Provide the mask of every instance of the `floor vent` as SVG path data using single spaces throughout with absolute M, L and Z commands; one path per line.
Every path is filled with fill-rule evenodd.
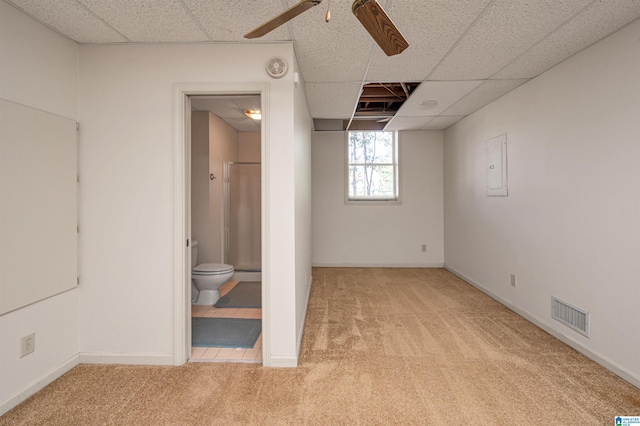
M 552 296 L 552 317 L 562 323 L 589 338 L 590 337 L 589 324 L 589 312 L 577 308 Z

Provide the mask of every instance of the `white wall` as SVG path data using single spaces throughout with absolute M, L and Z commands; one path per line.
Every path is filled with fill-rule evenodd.
M 376 206 L 368 205 L 345 205 L 345 132 L 315 132 L 312 139 L 313 213 L 313 264 L 317 266 L 387 266 L 396 267 L 417 266 L 421 267 L 442 266 L 444 261 L 443 248 L 443 175 L 442 162 L 443 148 L 441 131 L 417 132 L 399 132 L 401 187 L 401 204 Z M 421 244 L 427 244 L 427 253 L 421 252 Z
M 640 20 L 584 51 L 463 120 L 445 132 L 445 256 L 446 266 L 505 302 L 546 328 L 636 384 L 640 385 L 640 322 L 637 315 L 640 290 L 640 108 Z M 487 197 L 485 186 L 485 141 L 503 133 L 507 133 L 509 197 Z M 591 312 L 591 339 L 586 338 L 550 318 L 551 295 Z M 510 287 L 510 273 L 517 274 L 518 288 Z
M 128 45 L 80 46 L 80 119 L 82 128 L 80 140 L 81 195 L 81 219 L 84 231 L 79 237 L 84 250 L 80 273 L 85 283 L 80 288 L 80 338 L 82 359 L 121 362 L 173 363 L 173 312 L 174 302 L 173 227 L 174 131 L 173 90 L 175 83 L 266 83 L 270 84 L 267 115 L 270 146 L 265 158 L 268 177 L 267 195 L 268 233 L 271 237 L 268 248 L 269 261 L 262 280 L 270 283 L 270 341 L 264 342 L 275 365 L 281 358 L 288 362 L 297 357 L 294 326 L 296 302 L 293 290 L 295 279 L 295 263 L 293 125 L 293 73 L 277 80 L 269 78 L 264 69 L 265 61 L 274 56 L 281 56 L 291 63 L 293 59 L 293 46 L 287 43 L 250 45 L 226 44 L 170 45 Z
M 78 291 L 74 289 L 0 316 L 0 415 L 66 371 L 77 363 L 78 343 Z M 77 119 L 78 109 L 77 105 L 78 47 L 32 20 L 4 2 L 0 2 L 0 99 L 9 101 L 74 120 Z M 20 359 L 20 338 L 32 332 L 36 332 L 36 352 Z M 24 260 L 24 268 L 33 267 L 29 258 Z
M 312 233 L 311 226 L 312 216 L 311 199 L 312 195 L 311 186 L 311 144 L 312 122 L 307 107 L 303 88 L 300 84 L 294 91 L 294 100 L 295 108 L 294 112 L 295 138 L 294 154 L 295 170 L 295 238 L 296 267 L 295 282 L 296 306 L 295 318 L 296 352 L 299 353 L 311 284 L 312 248 Z

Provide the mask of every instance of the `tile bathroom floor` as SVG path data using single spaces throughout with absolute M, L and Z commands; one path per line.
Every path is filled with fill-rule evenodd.
M 232 362 L 255 363 L 262 363 L 262 335 L 261 333 L 252 349 L 239 348 L 197 347 L 192 347 L 191 357 L 188 361 L 201 362 Z M 250 318 L 261 319 L 261 308 L 218 308 L 211 306 L 192 305 L 192 317 L 236 318 Z M 225 295 L 239 282 L 226 282 L 220 289 L 221 296 Z

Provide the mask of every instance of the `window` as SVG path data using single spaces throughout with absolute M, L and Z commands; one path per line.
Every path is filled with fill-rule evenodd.
M 397 132 L 366 131 L 349 131 L 347 139 L 347 201 L 399 201 L 398 165 Z

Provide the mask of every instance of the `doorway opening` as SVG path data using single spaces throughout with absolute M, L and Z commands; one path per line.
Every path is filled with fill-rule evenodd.
M 266 131 L 268 85 L 250 85 L 188 84 L 175 86 L 174 93 L 176 112 L 176 263 L 174 364 L 180 365 L 188 361 L 224 361 L 269 363 L 268 296 L 269 292 L 268 265 L 264 260 L 268 237 L 265 214 L 267 168 L 264 161 L 267 143 Z M 192 271 L 200 278 L 199 265 L 203 265 L 208 275 L 211 265 L 234 265 L 228 262 L 236 262 L 239 266 L 215 292 L 214 297 L 198 297 L 210 290 L 199 280 L 192 281 Z M 262 110 L 262 120 L 244 117 L 244 109 Z M 197 258 L 192 258 L 196 240 Z

